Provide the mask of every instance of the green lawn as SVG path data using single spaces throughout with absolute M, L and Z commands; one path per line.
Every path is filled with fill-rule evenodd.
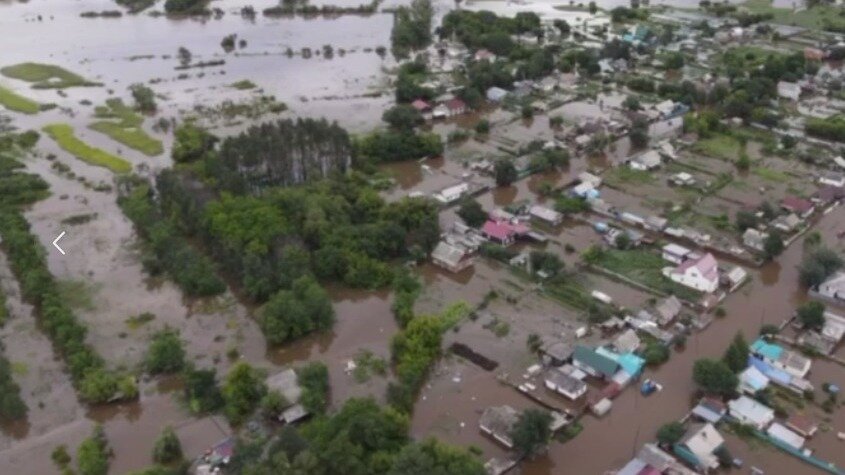
M 102 119 L 109 119 L 95 122 L 89 125 L 91 129 L 107 135 L 114 140 L 143 153 L 148 156 L 155 156 L 163 153 L 163 146 L 161 141 L 155 139 L 146 133 L 141 126 L 143 122 L 143 117 L 127 106 L 119 99 L 109 99 L 106 106 L 100 106 L 95 109 L 95 117 Z
M 756 167 L 751 171 L 756 175 L 766 180 L 778 183 L 783 183 L 789 181 L 790 177 L 786 174 L 782 172 L 765 167 Z
M 42 89 L 97 86 L 101 86 L 101 83 L 91 82 L 80 76 L 58 66 L 39 63 L 30 63 L 28 62 L 0 68 L 0 74 L 10 78 L 17 79 L 33 83 L 34 88 Z
M 712 137 L 699 140 L 693 147 L 696 151 L 712 157 L 732 161 L 738 160 L 741 149 L 741 145 L 739 141 L 730 135 L 719 134 Z
M 40 108 L 39 104 L 32 100 L 18 94 L 9 89 L 0 86 L 0 105 L 10 110 L 27 114 L 35 114 L 39 112 Z
M 663 267 L 670 267 L 671 263 L 666 262 L 658 254 L 643 250 L 627 250 L 627 251 L 611 249 L 602 252 L 595 265 L 621 275 L 655 290 L 668 294 L 673 294 L 682 299 L 696 301 L 700 298 L 701 294 L 694 290 L 674 282 L 663 276 L 662 271 Z
M 72 127 L 66 124 L 51 124 L 43 127 L 43 131 L 59 144 L 61 148 L 75 156 L 81 160 L 92 165 L 104 167 L 116 173 L 129 173 L 132 169 L 132 165 L 125 160 L 100 149 L 90 146 L 76 137 Z
M 822 4 L 811 9 L 802 9 L 798 11 L 794 11 L 790 8 L 773 8 L 771 0 L 748 0 L 742 5 L 753 13 L 768 13 L 773 15 L 773 22 L 787 25 L 791 25 L 814 29 L 822 29 L 827 23 L 840 24 L 845 25 L 845 20 L 840 19 L 840 9 L 834 6 Z
M 636 170 L 626 166 L 620 166 L 614 168 L 607 172 L 604 176 L 605 181 L 610 185 L 637 184 L 648 184 L 654 182 L 655 179 L 651 172 L 640 170 Z
M 241 80 L 231 84 L 230 87 L 232 87 L 239 90 L 248 90 L 257 87 L 256 84 L 249 80 Z

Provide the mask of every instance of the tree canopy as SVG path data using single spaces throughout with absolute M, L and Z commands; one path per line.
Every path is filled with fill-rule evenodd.
M 552 421 L 552 417 L 546 410 L 531 408 L 523 411 L 520 415 L 510 434 L 515 449 L 524 455 L 531 456 L 544 449 L 550 440 L 551 434 L 550 425 Z
M 707 393 L 729 396 L 735 393 L 738 382 L 738 378 L 724 361 L 708 359 L 699 359 L 694 363 L 693 372 L 693 379 L 698 386 Z

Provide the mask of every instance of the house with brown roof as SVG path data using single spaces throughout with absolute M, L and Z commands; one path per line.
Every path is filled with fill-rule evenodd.
M 781 208 L 789 212 L 794 213 L 803 218 L 807 217 L 815 211 L 815 205 L 810 201 L 793 195 L 789 195 L 782 200 L 780 204 Z

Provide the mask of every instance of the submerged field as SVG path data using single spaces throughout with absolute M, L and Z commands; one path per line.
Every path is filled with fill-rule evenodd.
M 2 86 L 0 86 L 0 105 L 12 111 L 28 114 L 35 114 L 39 112 L 40 108 L 39 104 L 32 100 L 18 94 L 13 91 Z
M 33 83 L 33 87 L 39 89 L 60 89 L 72 87 L 84 87 L 99 86 L 102 84 L 89 81 L 78 75 L 58 66 L 39 63 L 30 63 L 28 62 L 0 68 L 0 73 L 7 77 Z
M 131 164 L 125 160 L 98 148 L 92 147 L 79 139 L 74 135 L 74 131 L 72 127 L 66 124 L 52 124 L 44 126 L 42 130 L 58 143 L 61 148 L 85 162 L 95 166 L 104 167 L 116 173 L 129 173 L 132 169 Z
M 109 99 L 106 106 L 96 108 L 95 117 L 107 120 L 101 120 L 88 125 L 91 129 L 107 135 L 114 140 L 143 153 L 148 156 L 156 156 L 163 153 L 163 146 L 161 141 L 154 139 L 142 129 L 143 118 L 119 99 Z

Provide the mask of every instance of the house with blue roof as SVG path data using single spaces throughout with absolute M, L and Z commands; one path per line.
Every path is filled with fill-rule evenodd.
M 810 359 L 796 352 L 784 348 L 779 345 L 769 342 L 761 337 L 756 340 L 750 347 L 750 352 L 767 363 L 778 369 L 785 371 L 791 375 L 800 378 L 804 378 L 810 370 L 812 362 Z
M 582 345 L 577 345 L 573 354 L 573 365 L 592 376 L 604 379 L 611 379 L 620 370 L 620 364 L 605 353 L 599 352 L 597 349 Z

